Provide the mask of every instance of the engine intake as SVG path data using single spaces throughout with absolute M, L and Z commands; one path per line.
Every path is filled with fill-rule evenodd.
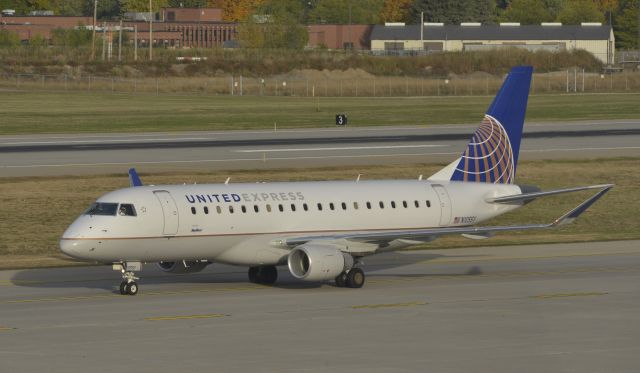
M 353 259 L 351 255 L 345 254 L 334 247 L 317 245 L 306 245 L 297 247 L 288 255 L 288 267 L 291 273 L 295 278 L 307 281 L 323 281 L 335 278 L 344 271 L 350 269 L 353 265 Z
M 164 272 L 172 273 L 176 274 L 193 273 L 202 271 L 209 263 L 208 261 L 178 261 L 172 262 L 162 261 L 157 263 L 158 268 Z

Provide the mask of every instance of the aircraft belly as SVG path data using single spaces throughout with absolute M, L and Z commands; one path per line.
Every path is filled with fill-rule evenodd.
M 244 238 L 240 236 L 218 237 L 196 236 L 182 237 L 163 237 L 105 240 L 82 240 L 82 246 L 87 248 L 84 257 L 102 262 L 131 261 L 135 260 L 152 262 L 174 260 L 190 260 L 206 259 L 213 260 L 230 247 L 234 246 Z

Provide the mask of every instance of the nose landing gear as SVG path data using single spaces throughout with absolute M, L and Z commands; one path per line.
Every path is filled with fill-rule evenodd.
M 139 287 L 136 281 L 140 279 L 135 276 L 134 271 L 140 271 L 142 267 L 142 262 L 127 262 L 123 263 L 113 263 L 113 270 L 121 271 L 123 280 L 119 286 L 119 290 L 121 295 L 135 295 L 138 293 Z

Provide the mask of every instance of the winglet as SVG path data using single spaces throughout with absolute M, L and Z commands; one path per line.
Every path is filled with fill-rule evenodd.
M 135 168 L 130 168 L 128 172 L 129 176 L 130 184 L 131 187 L 138 187 L 143 185 L 143 184 L 136 171 Z
M 594 203 L 610 190 L 615 185 L 611 184 L 606 185 L 602 185 L 603 189 L 601 190 L 591 197 L 583 202 L 579 205 L 559 218 L 549 225 L 551 226 L 556 226 L 568 224 L 572 223 L 576 218 L 584 212 Z

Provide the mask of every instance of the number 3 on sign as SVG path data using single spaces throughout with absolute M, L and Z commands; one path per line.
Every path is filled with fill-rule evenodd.
M 336 125 L 339 126 L 343 126 L 347 125 L 347 115 L 345 114 L 337 114 L 336 117 Z

